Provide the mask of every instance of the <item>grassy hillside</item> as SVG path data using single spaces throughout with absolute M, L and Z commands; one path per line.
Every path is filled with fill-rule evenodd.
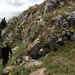
M 54 75 L 74 75 L 75 73 L 74 68 L 75 70 L 75 42 L 71 42 L 71 43 L 65 46 L 61 47 L 60 48 L 57 52 L 55 52 L 51 51 L 49 54 L 39 60 L 42 60 L 44 62 L 42 66 L 42 67 L 46 67 L 48 71 L 47 75 L 51 75 L 49 74 Z
M 75 5 L 75 1 L 73 0 L 70 2 L 69 2 L 65 4 L 63 5 L 65 6 L 60 7 L 60 5 L 59 5 L 53 10 L 45 14 L 44 13 L 44 8 L 47 1 L 43 2 L 42 4 L 33 6 L 34 7 L 29 7 L 29 9 L 28 9 L 22 13 L 18 16 L 11 19 L 9 21 L 6 28 L 4 29 L 5 33 L 2 35 L 3 41 L 0 40 L 0 48 L 2 48 L 5 43 L 8 42 L 9 42 L 10 45 L 12 49 L 18 47 L 14 52 L 13 50 L 13 54 L 11 58 L 10 56 L 7 66 L 14 66 L 15 68 L 11 71 L 12 75 L 28 75 L 32 72 L 38 69 L 43 68 L 43 67 L 47 69 L 46 75 L 75 75 L 75 70 L 74 72 L 75 68 L 75 41 L 71 41 L 69 40 L 68 44 L 62 45 L 64 46 L 59 46 L 59 49 L 58 47 L 57 51 L 52 50 L 49 48 L 46 47 L 51 44 L 52 45 L 56 45 L 52 43 L 48 43 L 48 40 L 53 37 L 51 36 L 55 34 L 55 33 L 57 34 L 63 31 L 64 30 L 74 30 L 75 33 L 75 26 L 74 26 L 63 28 L 58 27 L 54 21 L 53 27 L 55 28 L 51 28 L 50 25 L 50 21 L 55 17 L 59 15 L 63 15 L 61 16 L 65 18 L 69 15 L 65 15 L 65 12 L 69 13 L 73 13 L 71 12 L 75 11 Z M 41 42 L 40 47 L 43 48 L 47 48 L 50 52 L 44 56 L 37 59 L 38 61 L 42 61 L 43 63 L 43 64 L 39 66 L 35 66 L 28 68 L 23 67 L 19 65 L 17 65 L 15 64 L 16 58 L 20 56 L 24 56 L 27 55 L 28 46 L 33 43 L 36 38 L 37 38 L 40 37 Z M 6 68 L 1 66 L 3 65 L 1 65 L 2 60 L 0 60 L 0 75 L 2 75 L 3 71 Z M 65 1 L 67 0 L 63 0 L 61 1 Z M 73 3 L 72 1 L 73 1 L 74 1 Z
M 60 49 L 56 52 L 52 51 L 45 56 L 41 58 L 38 59 L 38 60 L 43 62 L 43 64 L 39 66 L 37 66 L 31 67 L 26 69 L 22 67 L 18 67 L 18 65 L 15 70 L 12 71 L 12 74 L 14 75 L 18 75 L 16 74 L 21 75 L 29 75 L 29 73 L 35 71 L 37 69 L 44 67 L 48 70 L 47 71 L 46 75 L 74 75 L 75 73 L 75 42 L 72 42 L 67 45 L 59 48 Z M 11 65 L 12 61 L 10 60 L 8 64 L 9 65 Z M 0 67 L 0 70 L 2 70 L 2 67 Z

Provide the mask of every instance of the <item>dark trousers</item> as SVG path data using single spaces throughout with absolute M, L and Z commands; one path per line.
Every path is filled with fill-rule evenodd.
M 8 61 L 8 57 L 6 58 L 2 58 L 2 65 L 5 66 L 6 65 Z

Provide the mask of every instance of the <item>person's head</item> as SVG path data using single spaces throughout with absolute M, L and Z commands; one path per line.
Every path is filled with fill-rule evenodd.
M 5 16 L 3 19 L 5 20 Z
M 2 20 L 3 22 L 3 19 Z
M 8 43 L 5 43 L 5 46 L 8 46 Z

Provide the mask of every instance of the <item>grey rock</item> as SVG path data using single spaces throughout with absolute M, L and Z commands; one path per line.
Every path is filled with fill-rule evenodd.
M 23 57 L 17 57 L 16 60 L 16 64 L 21 64 L 23 60 Z
M 75 31 L 71 38 L 74 42 L 75 40 Z
M 33 60 L 31 60 L 24 65 L 22 65 L 26 68 L 33 67 L 34 66 L 38 66 L 43 64 L 43 62 L 32 59 Z
M 19 49 L 19 48 L 20 47 L 16 46 L 12 49 L 13 53 Z
M 30 75 L 46 75 L 46 68 L 43 68 L 39 69 L 29 74 Z
M 3 68 L 3 72 L 2 75 L 9 75 L 9 74 L 14 68 L 14 66 L 7 66 L 4 70 Z
M 62 15 L 58 15 L 54 17 L 53 16 L 52 20 L 59 20 L 63 18 L 63 16 Z
M 31 13 L 28 18 L 32 18 L 33 16 L 33 14 Z
M 40 56 L 44 56 L 50 51 L 47 49 L 40 49 L 38 53 L 39 56 L 42 57 Z
M 60 7 L 62 7 L 66 4 L 64 2 L 60 2 Z
M 73 11 L 72 14 L 75 14 L 75 11 Z
M 65 11 L 64 12 L 65 16 L 69 16 L 71 14 L 69 12 Z
M 36 19 L 39 20 L 43 17 L 41 16 L 37 16 Z
M 38 54 L 40 42 L 39 38 L 35 39 L 28 47 L 28 52 L 29 56 L 30 56 L 34 59 L 38 58 Z
M 28 15 L 27 13 L 24 17 L 23 15 L 23 20 L 27 19 Z
M 58 15 L 55 17 L 51 19 L 56 22 L 56 25 L 61 27 L 62 25 L 63 16 L 62 15 Z
M 27 20 L 23 20 L 20 25 L 19 27 L 25 26 L 24 25 L 26 21 Z
M 64 27 L 68 27 L 69 26 L 69 22 L 64 19 L 63 20 L 62 26 Z
M 41 19 L 37 21 L 37 23 L 43 26 L 47 25 L 46 24 L 46 23 L 41 17 Z
M 72 6 L 67 7 L 70 9 L 72 9 Z
M 47 2 L 44 9 L 44 14 L 49 12 L 55 9 L 60 2 L 62 0 L 47 0 Z
M 50 2 L 47 2 L 44 8 L 44 14 L 49 12 L 53 10 L 55 7 L 55 5 Z
M 15 36 L 10 32 L 6 38 L 9 40 L 13 38 Z
M 59 4 L 61 0 L 51 0 L 51 2 L 55 4 L 55 5 Z
M 23 56 L 23 59 L 26 61 L 28 61 L 32 58 L 29 56 Z
M 70 14 L 67 18 L 68 21 L 70 22 L 71 26 L 75 26 L 75 13 L 74 12 Z
M 39 11 L 40 10 L 36 11 L 36 15 L 37 15 L 41 12 Z
M 2 30 L 1 36 L 2 36 L 6 34 L 6 30 Z

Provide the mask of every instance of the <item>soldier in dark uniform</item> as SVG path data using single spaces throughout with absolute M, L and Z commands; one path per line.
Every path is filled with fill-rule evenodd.
M 6 45 L 1 49 L 1 57 L 3 61 L 2 60 L 2 64 L 4 67 L 7 63 L 9 58 L 9 52 L 12 56 L 12 51 L 10 47 L 9 48 L 8 43 L 4 44 Z
M 6 22 L 5 17 L 4 17 L 1 22 L 1 26 L 3 30 L 4 29 L 6 25 Z

